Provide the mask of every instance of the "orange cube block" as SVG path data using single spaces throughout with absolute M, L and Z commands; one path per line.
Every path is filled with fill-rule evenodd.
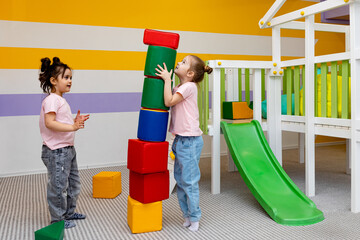
M 162 201 L 160 201 L 144 204 L 128 196 L 127 217 L 127 221 L 129 226 L 132 233 L 143 233 L 147 232 L 160 231 L 162 228 Z
M 93 198 L 114 198 L 118 196 L 121 192 L 122 191 L 121 182 L 121 172 L 103 171 L 93 176 Z
M 234 119 L 243 119 L 252 118 L 253 116 L 253 110 L 249 108 L 246 102 L 233 102 L 233 111 Z

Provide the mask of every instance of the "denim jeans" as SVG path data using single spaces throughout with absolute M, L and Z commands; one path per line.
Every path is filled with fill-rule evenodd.
M 48 175 L 47 192 L 47 198 L 52 223 L 66 219 L 74 213 L 78 196 L 80 192 L 80 179 L 77 165 L 75 148 L 72 146 L 65 147 L 54 150 L 49 149 L 47 146 L 43 145 L 42 150 L 42 157 L 43 162 L 47 168 Z
M 187 137 L 176 135 L 173 143 L 172 150 L 175 156 L 174 175 L 175 179 L 177 183 L 177 194 L 180 207 L 183 213 L 183 218 L 190 218 L 190 221 L 195 222 L 200 220 L 201 215 L 201 211 L 199 205 L 199 182 L 201 174 L 200 173 L 199 164 L 200 156 L 203 145 L 203 140 L 202 136 L 191 137 Z

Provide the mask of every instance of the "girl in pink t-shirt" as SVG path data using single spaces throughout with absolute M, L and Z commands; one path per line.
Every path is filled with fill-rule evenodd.
M 80 180 L 76 158 L 76 152 L 74 146 L 75 131 L 84 128 L 84 123 L 89 117 L 89 115 L 81 115 L 79 110 L 75 119 L 73 119 L 70 107 L 62 94 L 69 92 L 72 84 L 72 71 L 69 66 L 61 62 L 59 58 L 54 57 L 52 65 L 49 58 L 43 58 L 39 78 L 41 87 L 44 93 L 50 94 L 42 101 L 39 125 L 41 135 L 43 140 L 42 153 L 42 158 L 43 162 L 47 168 L 48 175 L 47 194 L 47 198 L 52 223 L 64 220 L 66 229 L 77 226 L 72 220 L 83 219 L 87 216 L 75 212 L 77 198 L 80 192 Z
M 212 68 L 206 66 L 204 62 L 196 56 L 190 55 L 185 57 L 182 61 L 178 63 L 174 71 L 180 80 L 180 84 L 171 91 L 171 78 L 172 70 L 168 72 L 166 65 L 158 66 L 156 75 L 160 77 L 164 80 L 164 97 L 165 105 L 171 108 L 171 119 L 169 132 L 176 135 L 172 146 L 172 150 L 175 156 L 174 175 L 177 185 L 177 194 L 180 207 L 183 213 L 184 221 L 183 226 L 194 232 L 198 230 L 199 226 L 199 221 L 201 217 L 201 211 L 199 205 L 199 187 L 200 173 L 199 164 L 200 156 L 203 145 L 202 132 L 199 127 L 199 116 L 197 102 L 197 84 L 203 80 L 205 71 L 209 74 L 212 72 Z

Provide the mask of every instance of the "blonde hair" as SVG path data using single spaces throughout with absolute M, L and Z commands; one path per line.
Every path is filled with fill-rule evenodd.
M 204 74 L 205 72 L 209 74 L 213 71 L 213 69 L 205 64 L 203 60 L 202 61 L 199 57 L 192 55 L 188 55 L 191 57 L 191 61 L 190 70 L 194 72 L 194 76 L 192 80 L 193 82 L 198 83 L 202 81 L 204 77 Z

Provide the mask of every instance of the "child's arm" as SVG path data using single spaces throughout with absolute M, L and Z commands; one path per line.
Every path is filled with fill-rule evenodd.
M 157 71 L 156 75 L 161 77 L 164 81 L 164 100 L 165 106 L 170 107 L 175 105 L 183 100 L 183 98 L 181 94 L 172 94 L 171 85 L 171 79 L 172 69 L 169 73 L 166 66 L 164 62 L 164 68 L 162 68 L 159 64 L 157 69 L 155 70 Z
M 84 128 L 84 121 L 75 121 L 73 125 L 69 124 L 61 123 L 56 121 L 56 113 L 54 112 L 50 112 L 45 114 L 45 126 L 50 129 L 54 131 L 65 132 L 69 132 L 76 131 L 82 128 Z

